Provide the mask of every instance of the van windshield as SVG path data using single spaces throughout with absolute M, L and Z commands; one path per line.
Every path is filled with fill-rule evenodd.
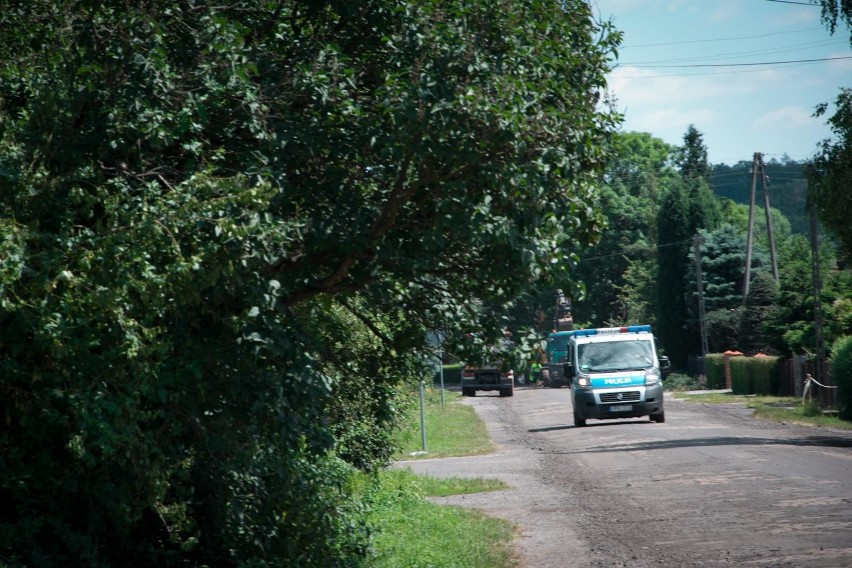
M 609 372 L 646 369 L 653 366 L 653 354 L 651 342 L 646 340 L 637 340 L 581 344 L 577 346 L 578 356 L 578 364 L 581 372 Z

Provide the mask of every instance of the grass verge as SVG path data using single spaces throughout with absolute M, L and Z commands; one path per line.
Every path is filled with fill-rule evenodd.
M 409 469 L 393 468 L 382 471 L 369 485 L 368 500 L 371 504 L 370 523 L 374 528 L 372 568 L 416 567 L 479 568 L 511 568 L 517 565 L 512 544 L 515 528 L 512 523 L 460 507 L 434 504 L 427 498 L 508 489 L 507 485 L 500 480 L 479 478 L 440 478 L 416 475 Z M 443 409 L 439 391 L 428 390 L 424 407 L 427 453 L 417 459 L 482 454 L 494 449 L 483 423 L 472 408 L 462 404 L 459 393 L 445 392 Z M 410 454 L 422 451 L 419 403 L 413 409 L 397 440 L 399 448 L 395 459 L 414 459 Z
M 442 409 L 440 390 L 427 389 L 425 399 L 425 411 L 426 455 L 416 455 L 423 451 L 419 409 L 419 403 L 411 412 L 408 420 L 399 433 L 396 442 L 399 449 L 393 458 L 399 460 L 486 454 L 492 452 L 495 448 L 488 435 L 484 424 L 471 407 L 461 404 L 461 395 L 456 392 L 445 391 L 444 404 Z
M 379 490 L 373 498 L 373 508 L 370 519 L 378 531 L 373 540 L 374 555 L 370 565 L 377 568 L 405 567 L 508 568 L 516 565 L 511 544 L 515 528 L 511 523 L 460 507 L 434 504 L 425 498 L 431 496 L 467 493 L 506 488 L 500 481 L 452 478 L 447 480 L 414 475 L 409 469 L 386 470 L 380 475 Z
M 682 400 L 709 403 L 735 403 L 742 404 L 749 408 L 754 409 L 756 417 L 780 423 L 795 423 L 823 427 L 828 427 L 847 430 L 852 430 L 852 422 L 845 421 L 832 414 L 824 414 L 818 406 L 807 402 L 803 404 L 801 398 L 791 397 L 740 395 L 735 395 L 731 393 L 719 393 L 695 394 L 678 392 L 673 395 Z

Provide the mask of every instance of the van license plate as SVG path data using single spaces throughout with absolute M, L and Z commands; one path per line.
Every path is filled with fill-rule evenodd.
M 632 406 L 630 405 L 615 405 L 617 406 L 612 406 L 610 407 L 610 411 L 611 413 L 620 412 L 631 412 L 632 410 Z

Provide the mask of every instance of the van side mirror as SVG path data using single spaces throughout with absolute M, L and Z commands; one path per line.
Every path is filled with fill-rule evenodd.
M 670 359 L 666 356 L 659 356 L 660 371 L 664 375 L 670 374 L 672 369 L 671 364 Z

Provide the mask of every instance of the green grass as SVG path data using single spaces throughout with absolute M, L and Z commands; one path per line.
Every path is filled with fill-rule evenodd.
M 381 488 L 375 498 L 371 521 L 378 531 L 373 540 L 373 556 L 370 566 L 377 568 L 425 567 L 458 568 L 510 568 L 517 565 L 511 545 L 515 529 L 514 525 L 506 521 L 488 517 L 481 513 L 459 507 L 433 504 L 424 498 L 431 493 L 424 490 L 423 478 L 405 470 L 387 470 L 380 475 Z M 457 485 L 458 480 L 451 480 L 446 487 L 440 487 L 440 480 L 434 479 L 428 483 L 430 490 L 444 493 Z M 465 483 L 469 491 L 476 486 Z M 493 486 L 489 481 L 485 486 Z
M 511 568 L 517 566 L 512 543 L 516 528 L 512 523 L 463 508 L 432 503 L 427 498 L 507 489 L 507 485 L 500 480 L 479 478 L 440 478 L 416 475 L 410 469 L 392 468 L 380 472 L 365 491 L 372 506 L 369 521 L 374 528 L 372 568 Z M 445 408 L 441 409 L 440 392 L 429 392 L 425 409 L 428 454 L 420 458 L 481 454 L 494 449 L 484 425 L 473 409 L 462 404 L 458 393 L 445 393 Z M 398 453 L 398 458 L 411 459 L 410 453 L 422 450 L 419 405 L 413 409 L 399 440 L 402 448 Z
M 420 456 L 415 454 L 423 450 L 420 422 L 419 404 L 413 409 L 398 436 L 396 442 L 399 449 L 395 455 L 394 459 L 416 459 L 484 454 L 492 452 L 495 448 L 488 435 L 484 424 L 478 417 L 472 408 L 461 403 L 462 396 L 458 393 L 445 391 L 445 406 L 441 408 L 440 391 L 430 389 L 426 392 L 425 416 L 426 448 L 427 454 Z
M 729 393 L 690 394 L 676 393 L 675 397 L 683 400 L 710 403 L 738 403 L 754 410 L 757 417 L 775 422 L 796 423 L 814 426 L 828 427 L 848 430 L 852 430 L 852 422 L 841 420 L 836 415 L 825 414 L 814 404 L 808 403 L 802 404 L 802 399 L 798 397 L 784 397 L 772 396 L 736 395 Z

